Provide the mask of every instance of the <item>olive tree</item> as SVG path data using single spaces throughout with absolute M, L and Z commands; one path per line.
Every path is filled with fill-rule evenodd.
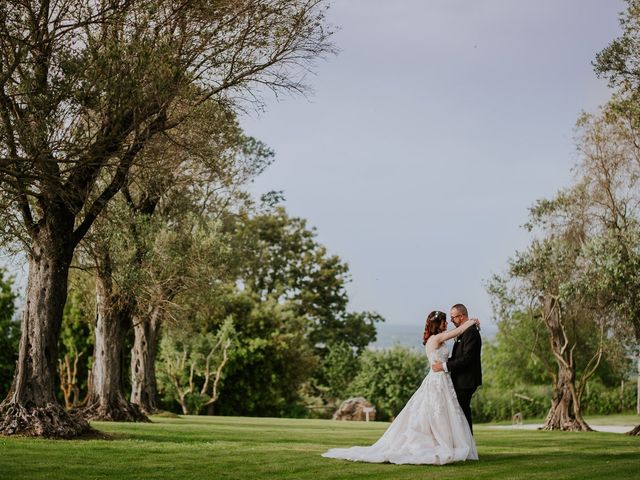
M 529 228 L 539 233 L 528 249 L 511 261 L 508 276 L 512 287 L 511 294 L 503 288 L 494 288 L 492 292 L 522 311 L 530 310 L 538 316 L 540 328 L 545 327 L 551 352 L 557 364 L 557 372 L 553 373 L 554 399 L 544 428 L 588 430 L 580 412 L 580 400 L 587 381 L 598 367 L 604 355 L 612 353 L 604 350 L 608 338 L 615 336 L 631 349 L 637 348 L 637 337 L 632 342 L 634 328 L 637 334 L 640 305 L 640 152 L 635 122 L 627 116 L 630 112 L 621 108 L 620 99 L 615 99 L 596 114 L 582 116 L 578 122 L 577 145 L 580 160 L 576 166 L 574 184 L 549 200 L 541 200 L 532 208 Z
M 313 60 L 331 49 L 321 0 L 232 0 L 217 2 L 199 1 L 115 0 L 102 2 L 6 0 L 0 4 L 0 208 L 3 212 L 1 230 L 4 242 L 12 242 L 27 252 L 29 268 L 17 369 L 10 393 L 0 406 L 0 433 L 70 438 L 88 429 L 87 423 L 66 413 L 55 398 L 56 348 L 67 291 L 68 271 L 76 248 L 112 198 L 125 186 L 133 164 L 145 165 L 139 154 L 155 136 L 176 127 L 204 102 L 212 98 L 231 103 L 255 95 L 254 85 L 297 91 L 302 90 L 302 76 Z M 190 98 L 187 107 L 176 108 L 176 100 Z
M 157 136 L 139 155 L 150 157 L 147 164 L 156 163 L 153 169 L 132 168 L 130 179 L 108 207 L 83 242 L 85 262 L 92 265 L 96 273 L 98 308 L 96 318 L 92 393 L 84 413 L 89 419 L 110 420 L 144 420 L 143 411 L 152 412 L 156 407 L 154 363 L 164 304 L 172 302 L 181 289 L 199 282 L 208 282 L 211 276 L 193 261 L 216 263 L 212 258 L 195 258 L 187 253 L 194 243 L 204 239 L 197 231 L 198 225 L 214 225 L 214 221 L 207 222 L 244 199 L 244 192 L 239 188 L 264 169 L 273 154 L 259 142 L 244 135 L 231 111 L 223 105 L 207 102 L 198 112 L 171 132 Z M 133 330 L 135 335 L 131 366 L 132 393 L 131 404 L 126 399 L 123 377 L 126 369 L 122 363 L 125 334 Z M 167 249 L 166 243 L 155 241 L 170 229 L 178 245 L 174 255 L 164 255 L 157 249 Z

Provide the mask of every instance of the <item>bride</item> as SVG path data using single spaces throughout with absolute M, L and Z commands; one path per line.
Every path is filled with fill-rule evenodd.
M 323 457 L 378 463 L 387 462 L 398 464 L 434 464 L 439 465 L 468 460 L 478 460 L 477 450 L 470 428 L 458 402 L 450 376 L 446 373 L 430 371 L 420 386 L 382 436 L 376 443 L 368 447 L 356 446 L 349 448 L 334 448 L 323 454 Z M 478 319 L 471 319 L 453 330 L 447 331 L 446 313 L 434 310 L 427 317 L 423 339 L 430 365 L 436 361 L 446 362 L 448 358 L 448 350 L 444 342 L 459 335 L 467 329 L 478 325 Z

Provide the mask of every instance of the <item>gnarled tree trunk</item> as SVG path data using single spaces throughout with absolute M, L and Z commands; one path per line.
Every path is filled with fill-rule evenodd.
M 92 386 L 87 406 L 83 411 L 84 417 L 91 420 L 112 421 L 149 421 L 137 406 L 130 403 L 126 398 L 124 393 L 123 354 L 126 335 L 131 323 L 132 307 L 130 299 L 114 291 L 111 270 L 109 255 L 104 253 L 98 262 L 98 273 L 96 281 L 96 314 L 94 355 L 92 373 Z
M 637 398 L 636 413 L 640 416 L 640 357 L 638 357 L 637 370 L 638 377 L 637 380 Z M 640 425 L 639 425 L 626 434 L 629 435 L 640 436 Z M 640 339 L 640 331 L 636 331 L 636 338 Z
M 159 306 L 153 306 L 146 318 L 134 317 L 134 330 L 135 338 L 132 350 L 131 367 L 131 377 L 132 385 L 131 402 L 139 407 L 143 412 L 150 414 L 158 411 L 158 399 L 155 364 L 156 360 L 162 314 Z
M 542 429 L 549 430 L 584 431 L 590 431 L 591 429 L 584 420 L 581 415 L 579 398 L 577 398 L 575 384 L 574 371 L 570 368 L 560 364 L 555 383 L 552 404 Z
M 19 358 L 12 386 L 7 397 L 0 405 L 0 434 L 13 435 L 40 436 L 54 438 L 69 438 L 90 430 L 89 424 L 81 418 L 68 414 L 56 399 L 57 359 L 57 346 L 67 294 L 68 273 L 73 251 L 73 243 L 65 232 L 72 232 L 73 216 L 58 212 L 56 217 L 35 227 L 29 258 L 29 273 L 21 331 Z
M 573 355 L 575 344 L 571 346 L 565 330 L 558 300 L 550 296 L 545 299 L 544 306 L 544 317 L 547 328 L 550 334 L 551 347 L 558 366 L 558 373 L 555 377 L 552 404 L 542 429 L 547 430 L 586 431 L 592 430 L 582 418 L 580 407 L 580 399 L 576 392 L 575 377 L 575 365 Z

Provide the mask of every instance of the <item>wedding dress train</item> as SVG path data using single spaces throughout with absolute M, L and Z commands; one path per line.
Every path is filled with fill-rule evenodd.
M 457 400 L 453 385 L 449 374 L 430 371 L 418 389 L 385 432 L 375 444 L 367 447 L 358 446 L 347 448 L 334 448 L 323 454 L 324 457 L 376 463 L 388 462 L 396 464 L 434 464 L 438 465 L 467 460 L 478 460 L 476 445 L 467 422 Z M 430 364 L 436 361 L 446 362 L 448 358 L 447 346 L 443 344 L 431 352 L 427 346 L 427 354 Z

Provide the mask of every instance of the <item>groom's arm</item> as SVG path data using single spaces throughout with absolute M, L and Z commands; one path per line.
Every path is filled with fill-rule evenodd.
M 469 338 L 465 338 L 461 353 L 454 359 L 449 359 L 443 366 L 445 371 L 455 373 L 467 368 L 475 361 L 477 361 L 481 347 L 481 339 L 480 334 L 477 329 L 471 328 L 464 334 Z

